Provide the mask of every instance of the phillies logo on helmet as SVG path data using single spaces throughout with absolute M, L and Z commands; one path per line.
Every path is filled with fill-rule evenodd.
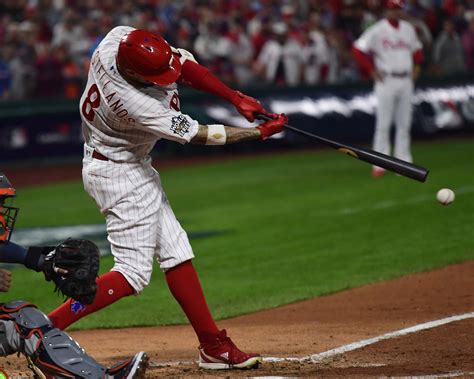
M 400 9 L 404 8 L 405 4 L 405 1 L 403 0 L 387 0 L 386 4 L 386 8 L 391 9 Z

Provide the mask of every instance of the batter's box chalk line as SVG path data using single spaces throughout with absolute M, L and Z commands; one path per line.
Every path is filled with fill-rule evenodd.
M 284 362 L 313 363 L 318 363 L 332 359 L 339 355 L 365 347 L 377 343 L 381 341 L 399 337 L 425 330 L 431 329 L 454 322 L 474 318 L 474 312 L 471 312 L 453 316 L 416 325 L 411 327 L 388 333 L 368 339 L 362 340 L 322 352 L 302 357 L 264 357 L 262 361 L 271 363 Z M 474 372 L 470 373 L 453 372 L 440 375 L 425 375 L 418 377 L 414 376 L 398 378 L 415 378 L 432 379 L 448 377 L 457 377 L 465 375 L 472 376 Z M 150 363 L 150 367 L 157 368 L 173 367 L 181 365 L 193 365 L 198 361 L 174 361 L 176 362 Z

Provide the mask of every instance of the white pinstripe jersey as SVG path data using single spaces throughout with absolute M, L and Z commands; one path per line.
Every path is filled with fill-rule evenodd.
M 135 29 L 127 26 L 119 26 L 109 32 L 93 53 L 89 70 L 87 85 L 80 101 L 80 112 L 82 120 L 82 128 L 86 144 L 95 149 L 113 161 L 120 162 L 135 162 L 141 160 L 149 154 L 158 139 L 164 138 L 182 143 L 189 142 L 196 134 L 198 130 L 198 122 L 180 112 L 179 95 L 176 83 L 166 87 L 151 86 L 135 87 L 128 83 L 118 72 L 115 60 L 121 38 L 128 32 Z M 194 59 L 190 53 L 179 49 L 186 58 L 181 59 Z
M 417 37 L 414 27 L 408 21 L 400 20 L 397 28 L 391 25 L 387 19 L 382 19 L 370 27 L 355 41 L 354 46 L 365 53 L 373 53 L 374 55 L 376 68 L 381 71 L 388 72 L 411 72 L 413 68 L 413 61 L 412 54 L 423 47 Z

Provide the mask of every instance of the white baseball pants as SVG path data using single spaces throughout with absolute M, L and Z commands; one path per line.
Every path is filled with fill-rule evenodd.
M 136 163 L 117 163 L 110 161 L 104 161 L 92 158 L 92 148 L 85 146 L 82 175 L 85 190 L 95 201 L 101 212 L 106 219 L 108 239 L 115 262 L 112 271 L 117 271 L 123 274 L 138 294 L 149 284 L 155 257 L 164 271 L 190 259 L 195 258 L 187 235 L 174 215 L 167 198 L 162 188 L 159 174 L 152 166 L 150 157 Z
M 386 76 L 382 82 L 376 81 L 374 89 L 377 102 L 376 119 L 376 125 L 373 143 L 373 150 L 389 155 L 391 154 L 390 133 L 392 122 L 395 122 L 395 137 L 393 155 L 398 158 L 412 163 L 412 157 L 410 145 L 411 143 L 410 133 L 412 120 L 412 102 L 414 87 L 411 77 L 398 78 L 396 77 Z

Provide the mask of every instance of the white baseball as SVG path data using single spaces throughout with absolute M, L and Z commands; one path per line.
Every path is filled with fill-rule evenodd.
M 438 202 L 444 205 L 448 205 L 454 201 L 455 200 L 455 196 L 454 192 L 451 189 L 445 188 L 438 190 L 436 197 Z

